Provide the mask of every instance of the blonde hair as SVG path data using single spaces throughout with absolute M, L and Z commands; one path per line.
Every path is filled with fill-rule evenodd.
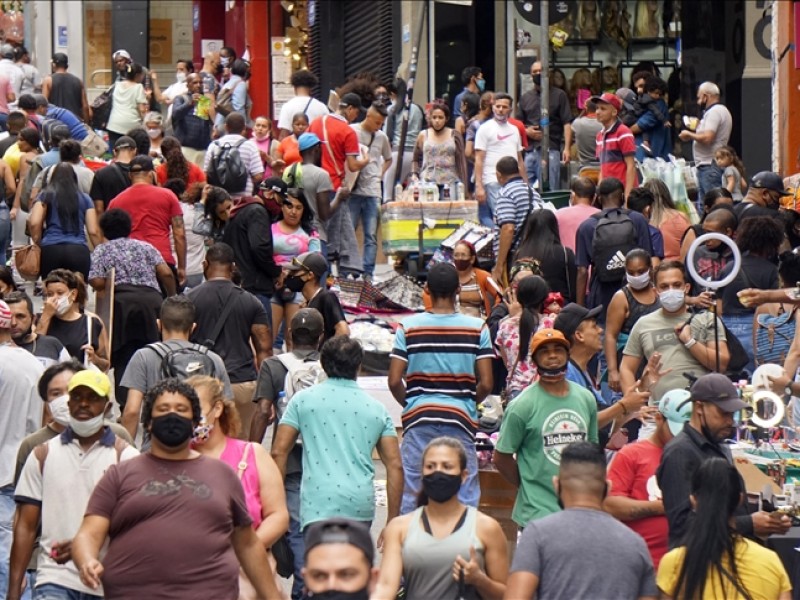
M 236 406 L 234 402 L 224 397 L 224 387 L 221 381 L 215 378 L 203 375 L 204 376 L 194 376 L 186 379 L 185 383 L 197 390 L 201 388 L 207 389 L 211 395 L 211 399 L 212 405 L 217 402 L 223 403 L 223 411 L 219 419 L 220 428 L 227 437 L 234 437 L 241 431 L 241 420 Z

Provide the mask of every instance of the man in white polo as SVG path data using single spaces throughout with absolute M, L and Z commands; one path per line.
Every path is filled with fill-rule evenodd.
M 93 590 L 82 583 L 77 569 L 71 559 L 71 541 L 80 527 L 89 498 L 96 484 L 110 466 L 137 455 L 138 451 L 116 436 L 104 421 L 111 411 L 110 381 L 104 373 L 85 370 L 74 374 L 68 384 L 69 426 L 58 436 L 39 446 L 30 454 L 22 471 L 15 493 L 17 509 L 11 553 L 7 600 L 18 600 L 21 596 L 21 585 L 35 546 L 38 525 L 41 519 L 40 553 L 38 558 L 35 596 L 45 598 L 102 597 L 102 590 Z

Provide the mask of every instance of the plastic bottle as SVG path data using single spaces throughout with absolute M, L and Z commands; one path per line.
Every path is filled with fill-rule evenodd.
M 395 187 L 395 195 L 394 200 L 396 201 L 400 201 L 402 200 L 403 192 L 403 188 L 402 183 L 398 182 Z
M 287 408 L 288 404 L 288 400 L 287 400 L 285 391 L 279 391 L 276 404 L 277 409 L 277 413 L 282 416 L 285 412 Z
M 465 200 L 464 184 L 459 180 L 454 181 L 455 193 L 453 198 L 455 201 L 462 202 Z

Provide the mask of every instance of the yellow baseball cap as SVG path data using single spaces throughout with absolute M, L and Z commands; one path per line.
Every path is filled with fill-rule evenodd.
M 92 370 L 85 370 L 77 372 L 73 375 L 68 384 L 68 393 L 77 387 L 82 386 L 86 386 L 102 397 L 109 397 L 111 390 L 111 384 L 108 376 L 100 372 Z

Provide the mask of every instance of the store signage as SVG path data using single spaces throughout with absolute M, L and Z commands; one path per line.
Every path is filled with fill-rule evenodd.
M 514 3 L 520 16 L 527 21 L 536 25 L 540 24 L 540 8 L 543 1 L 547 2 L 549 8 L 548 13 L 549 24 L 555 24 L 565 19 L 570 13 L 577 14 L 577 4 L 575 0 L 541 0 L 537 1 L 529 0 L 515 0 Z

